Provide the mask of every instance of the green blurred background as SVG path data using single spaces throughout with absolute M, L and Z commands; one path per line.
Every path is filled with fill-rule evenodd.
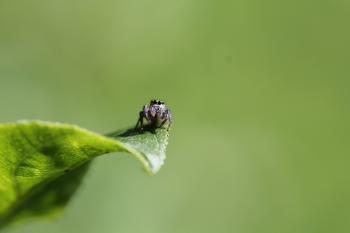
M 140 107 L 154 97 L 164 99 L 173 111 L 174 119 L 166 163 L 158 175 L 149 178 L 134 158 L 120 154 L 113 154 L 97 158 L 81 188 L 62 216 L 53 222 L 34 222 L 10 227 L 8 233 L 100 233 L 204 233 L 208 232 L 271 233 L 350 232 L 350 151 L 349 140 L 350 92 L 350 2 L 345 0 L 294 1 L 258 0 L 217 1 L 209 0 L 145 1 L 129 0 L 105 1 L 89 0 L 67 1 L 13 1 L 0 2 L 0 122 L 7 122 L 22 119 L 36 119 L 73 123 L 97 132 L 104 133 L 135 124 Z

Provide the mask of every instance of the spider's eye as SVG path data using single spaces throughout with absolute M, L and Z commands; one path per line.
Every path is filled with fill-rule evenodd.
M 161 101 L 158 100 L 157 103 L 159 106 L 161 103 Z
M 160 101 L 160 105 L 161 103 L 162 105 L 166 103 L 164 101 Z
M 152 99 L 151 102 L 151 104 L 155 104 L 157 101 L 154 99 Z

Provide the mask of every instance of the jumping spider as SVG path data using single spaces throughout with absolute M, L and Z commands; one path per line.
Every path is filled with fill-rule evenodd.
M 149 124 L 154 127 L 163 127 L 167 122 L 168 124 L 167 129 L 168 131 L 170 127 L 172 122 L 171 112 L 166 106 L 164 102 L 159 100 L 154 99 L 150 101 L 150 105 L 144 105 L 142 109 L 139 113 L 139 118 L 135 127 L 135 129 L 140 129 L 142 132 L 144 129 L 144 119 L 146 119 Z

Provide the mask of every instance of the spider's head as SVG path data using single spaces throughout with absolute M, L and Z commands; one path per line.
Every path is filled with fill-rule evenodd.
M 164 101 L 161 101 L 156 99 L 152 99 L 150 103 L 150 105 L 164 105 L 165 104 Z

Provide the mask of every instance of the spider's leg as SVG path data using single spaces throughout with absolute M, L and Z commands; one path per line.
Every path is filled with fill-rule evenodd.
M 171 112 L 168 110 L 166 110 L 166 111 L 163 115 L 164 120 L 161 122 L 160 127 L 161 127 L 167 122 L 168 122 L 168 126 L 167 129 L 168 131 L 170 127 L 172 122 L 171 116 Z
M 137 121 L 137 122 L 134 129 L 138 129 L 140 121 L 140 117 Z
M 167 129 L 168 130 L 169 130 L 172 123 L 172 118 L 171 111 L 169 110 L 167 110 L 168 119 L 169 123 Z
M 161 128 L 168 120 L 166 117 L 161 123 L 159 127 Z
M 167 129 L 168 131 L 172 123 L 172 120 L 170 116 L 169 121 L 169 123 Z
M 143 117 L 148 121 L 150 121 L 148 114 L 149 114 L 149 106 L 148 105 L 144 105 L 143 108 L 144 109 L 140 112 L 140 115 L 142 111 L 142 113 Z
M 143 126 L 144 128 L 143 118 L 143 116 L 140 120 L 140 130 L 143 131 L 144 130 Z
M 140 111 L 139 116 L 139 118 L 136 124 L 135 129 L 138 129 L 140 125 L 140 129 L 143 130 L 143 119 L 145 116 L 143 111 Z
M 147 113 L 142 116 L 147 120 L 148 123 L 150 120 L 149 115 Z

